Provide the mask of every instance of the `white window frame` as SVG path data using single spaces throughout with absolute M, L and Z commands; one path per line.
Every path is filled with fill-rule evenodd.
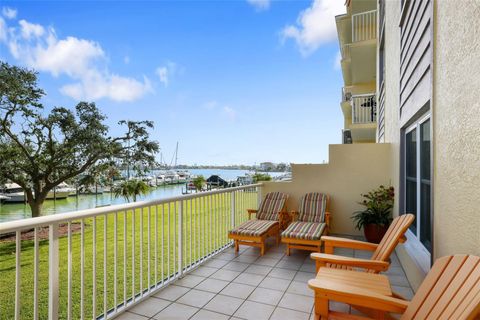
M 432 129 L 431 114 L 429 112 L 417 120 L 404 131 L 404 141 L 406 141 L 406 135 L 415 129 L 417 129 L 416 134 L 416 171 L 417 183 L 416 194 L 417 200 L 416 207 L 416 219 L 415 219 L 417 235 L 416 235 L 409 229 L 407 230 L 406 235 L 408 241 L 405 242 L 404 247 L 409 254 L 415 261 L 420 268 L 427 274 L 431 267 L 431 254 L 424 245 L 420 242 L 420 234 L 421 230 L 420 226 L 421 202 L 421 187 L 420 189 L 421 180 L 419 176 L 420 172 L 420 154 L 421 150 L 420 137 L 420 128 L 422 124 L 429 120 L 430 120 L 430 139 L 431 147 L 430 149 L 431 155 L 433 146 L 432 141 Z M 406 176 L 406 145 L 404 145 L 402 156 L 404 159 L 404 174 L 401 180 L 405 180 Z M 405 208 L 406 206 L 406 192 L 403 192 L 403 202 Z M 406 184 L 404 184 L 404 188 L 406 188 Z

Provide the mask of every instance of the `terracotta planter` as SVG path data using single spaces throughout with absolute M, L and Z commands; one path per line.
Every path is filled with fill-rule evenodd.
M 388 226 L 384 226 L 375 224 L 368 224 L 364 226 L 364 234 L 367 241 L 369 242 L 379 244 L 388 229 Z

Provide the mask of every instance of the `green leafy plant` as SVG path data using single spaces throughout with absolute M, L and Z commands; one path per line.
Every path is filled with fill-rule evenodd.
M 366 194 L 361 194 L 364 200 L 358 203 L 365 206 L 365 210 L 354 212 L 352 218 L 356 224 L 356 228 L 360 230 L 363 227 L 368 224 L 373 224 L 387 226 L 392 222 L 392 210 L 394 202 L 394 189 L 392 186 L 388 187 L 380 186 L 380 187 L 371 191 Z
M 253 175 L 253 182 L 256 183 L 262 181 L 268 181 L 272 180 L 271 176 L 267 174 L 259 173 L 257 173 Z
M 201 191 L 203 189 L 203 185 L 204 187 L 206 181 L 203 175 L 200 175 L 196 177 L 192 180 L 194 186 L 197 191 Z
M 138 180 L 126 180 L 117 186 L 114 190 L 115 197 L 122 197 L 127 200 L 127 203 L 131 201 L 136 202 L 137 196 L 142 195 L 146 195 L 149 191 L 149 187 L 144 181 Z

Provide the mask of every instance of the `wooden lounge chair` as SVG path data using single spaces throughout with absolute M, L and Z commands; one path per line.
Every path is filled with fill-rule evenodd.
M 265 252 L 265 242 L 267 238 L 272 236 L 277 238 L 277 245 L 280 241 L 279 226 L 279 214 L 285 211 L 288 195 L 280 192 L 267 193 L 264 200 L 262 201 L 258 210 L 248 209 L 249 220 L 230 231 L 228 237 L 234 240 L 235 248 L 235 252 L 239 252 L 239 244 L 260 247 L 262 256 Z M 252 214 L 256 214 L 256 219 L 252 220 L 251 217 Z
M 281 234 L 282 239 L 281 241 L 287 245 L 286 254 L 290 255 L 290 248 L 321 252 L 321 236 L 327 233 L 330 225 L 330 213 L 328 212 L 329 202 L 329 196 L 321 193 L 308 193 L 302 197 L 299 208 L 299 211 L 292 211 L 292 222 Z
M 381 291 L 388 291 L 390 284 L 387 277 L 387 286 L 382 287 L 382 279 L 375 284 L 367 288 L 368 277 L 386 277 L 382 275 L 361 273 L 356 271 L 332 270 L 338 273 L 343 273 L 344 277 L 340 276 L 334 277 L 318 276 L 308 282 L 309 287 L 315 291 L 315 319 L 370 319 L 360 316 L 330 311 L 328 305 L 330 301 L 334 301 L 346 303 L 355 307 L 368 308 L 375 319 L 382 319 L 390 313 L 400 313 L 403 320 L 418 319 L 453 319 L 457 320 L 470 319 L 480 319 L 480 257 L 469 255 L 456 255 L 443 257 L 437 260 L 419 288 L 411 301 L 403 300 Z M 354 274 L 363 274 L 366 278 L 353 283 L 349 279 Z M 326 268 L 320 268 L 320 273 Z
M 379 244 L 372 243 L 337 237 L 324 236 L 320 239 L 324 242 L 325 249 L 325 253 L 312 253 L 310 257 L 316 261 L 316 270 L 324 266 L 334 268 L 345 269 L 362 268 L 369 272 L 376 273 L 387 270 L 390 264 L 389 259 L 391 254 L 397 245 L 406 241 L 405 234 L 415 217 L 411 214 L 405 214 L 395 218 L 392 222 L 385 235 Z M 364 259 L 340 256 L 332 254 L 335 247 L 373 251 L 371 259 Z

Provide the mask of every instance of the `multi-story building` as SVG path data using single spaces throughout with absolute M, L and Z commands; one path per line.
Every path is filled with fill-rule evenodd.
M 375 142 L 377 122 L 376 93 L 376 59 L 377 37 L 377 5 L 376 0 L 366 0 L 362 1 L 347 1 L 347 13 L 336 17 L 337 30 L 341 54 L 341 66 L 344 82 L 341 98 L 341 106 L 344 117 L 344 126 L 343 137 L 344 143 L 354 143 Z

